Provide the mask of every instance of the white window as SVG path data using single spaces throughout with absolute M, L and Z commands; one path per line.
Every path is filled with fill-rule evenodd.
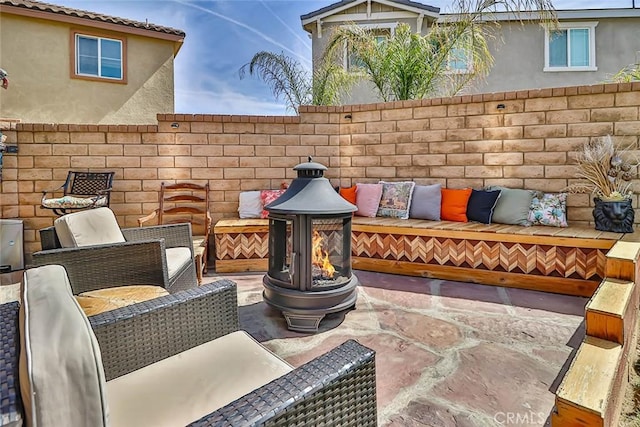
M 453 47 L 450 51 L 448 55 L 447 68 L 447 72 L 453 74 L 461 74 L 470 73 L 472 70 L 472 65 L 471 56 L 469 51 L 463 48 L 459 47 Z
M 109 79 L 120 80 L 124 80 L 123 51 L 123 40 L 80 34 L 75 34 L 75 75 L 83 77 L 95 77 Z
M 384 43 L 395 31 L 397 23 L 390 23 L 388 24 L 362 24 L 358 26 L 364 28 L 371 30 L 374 35 L 375 39 L 378 44 Z M 345 50 L 344 61 L 344 69 L 351 70 L 362 67 L 363 64 L 360 58 L 353 54 L 348 54 L 348 47 L 345 43 L 344 50 Z
M 595 32 L 595 28 L 598 22 L 573 22 L 569 23 L 559 23 L 557 28 L 545 28 L 545 64 L 544 71 L 596 71 Z

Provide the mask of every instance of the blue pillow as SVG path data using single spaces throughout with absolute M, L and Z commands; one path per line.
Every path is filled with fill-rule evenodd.
M 494 210 L 501 192 L 500 190 L 491 191 L 479 190 L 474 189 L 468 202 L 467 209 L 467 217 L 470 221 L 474 221 L 486 224 L 490 224 L 491 222 Z

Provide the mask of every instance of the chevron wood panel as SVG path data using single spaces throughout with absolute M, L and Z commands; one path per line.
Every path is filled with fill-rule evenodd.
M 240 234 L 232 233 L 226 234 L 216 234 L 215 238 L 216 260 L 259 259 L 268 257 L 268 233 L 242 233 Z

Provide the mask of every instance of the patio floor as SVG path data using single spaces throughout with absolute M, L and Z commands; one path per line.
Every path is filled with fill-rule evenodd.
M 378 416 L 380 426 L 488 426 L 505 425 L 534 426 L 549 425 L 549 416 L 554 404 L 554 394 L 568 365 L 567 360 L 584 336 L 583 315 L 587 299 L 539 292 L 423 278 L 357 271 L 361 285 L 356 310 L 328 316 L 321 322 L 319 334 L 311 335 L 289 331 L 282 315 L 262 302 L 262 274 L 208 274 L 205 283 L 222 276 L 238 283 L 240 326 L 270 349 L 296 367 L 352 337 L 376 351 Z

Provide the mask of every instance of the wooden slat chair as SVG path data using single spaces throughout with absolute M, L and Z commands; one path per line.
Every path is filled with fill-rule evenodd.
M 201 285 L 203 274 L 207 273 L 207 265 L 209 237 L 212 221 L 208 208 L 209 204 L 209 184 L 201 185 L 189 183 L 166 184 L 162 182 L 159 197 L 159 207 L 150 214 L 138 219 L 138 224 L 141 228 L 144 223 L 157 218 L 157 225 L 184 223 L 192 223 L 194 255 L 198 282 Z
M 56 215 L 61 216 L 75 211 L 100 207 L 109 207 L 113 180 L 115 172 L 93 172 L 69 171 L 64 184 L 58 188 L 51 190 L 46 190 L 42 192 L 41 208 L 48 209 L 52 209 Z M 51 197 L 54 193 L 62 191 L 62 197 Z

